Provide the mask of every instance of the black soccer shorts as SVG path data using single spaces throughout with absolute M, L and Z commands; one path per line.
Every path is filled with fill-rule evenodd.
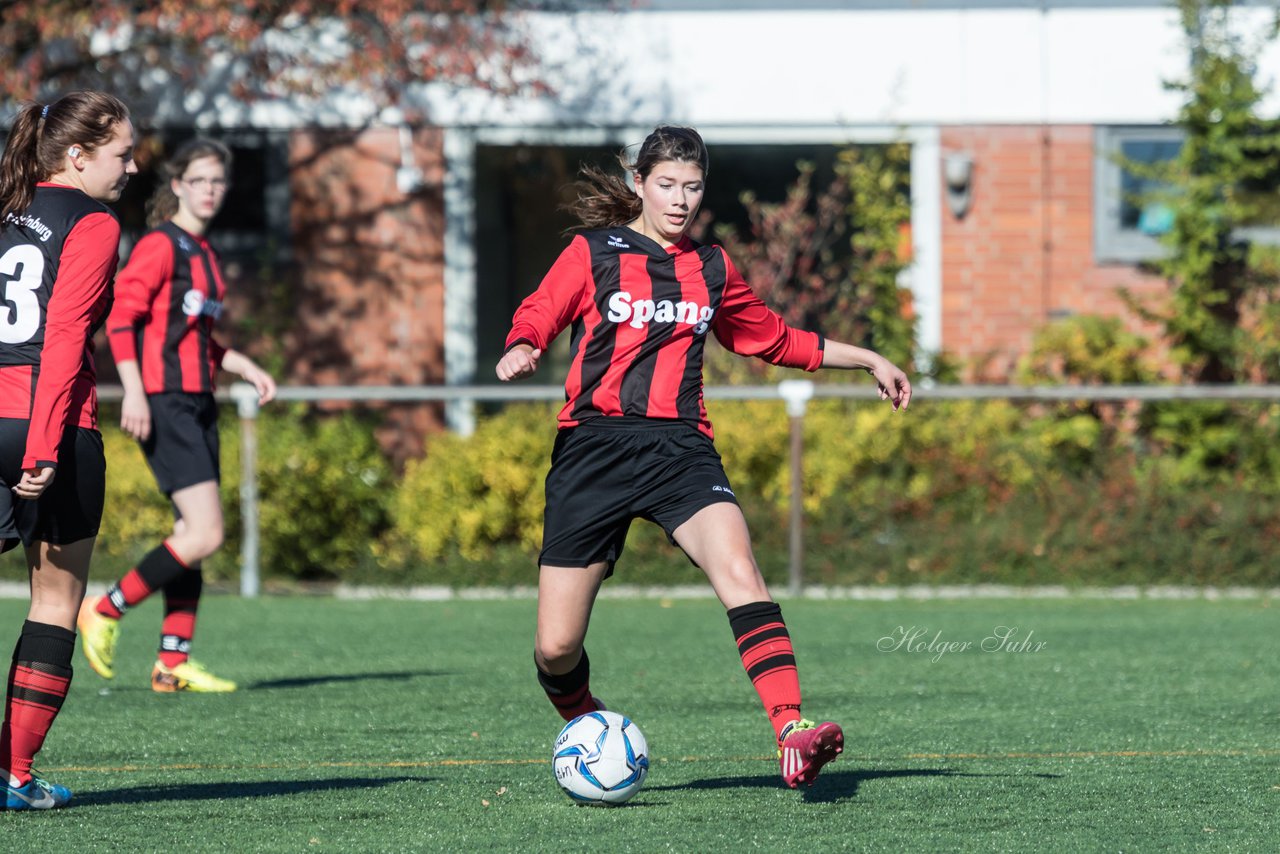
M 147 440 L 139 443 L 161 491 L 167 496 L 180 489 L 208 481 L 220 482 L 220 450 L 217 424 L 218 410 L 213 395 L 208 393 L 164 392 L 148 395 L 151 412 L 151 432 Z
M 11 490 L 20 481 L 29 423 L 26 419 L 0 418 L 0 537 L 10 549 L 20 540 L 26 547 L 38 542 L 65 545 L 98 535 L 104 506 L 105 484 L 105 459 L 101 434 L 97 430 L 72 426 L 65 431 L 59 444 L 57 465 L 53 481 L 36 500 L 19 499 Z
M 737 503 L 719 456 L 710 438 L 685 422 L 629 417 L 600 417 L 560 431 L 556 439 L 545 487 L 546 505 L 540 566 L 583 567 L 602 561 L 609 563 L 609 574 L 622 552 L 631 521 L 643 517 L 660 525 L 674 544 L 673 532 L 702 508 L 721 502 Z

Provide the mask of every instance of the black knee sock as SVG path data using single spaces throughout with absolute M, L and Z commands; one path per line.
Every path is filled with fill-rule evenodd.
M 64 628 L 27 620 L 24 625 L 14 651 L 8 683 L 4 722 L 0 729 L 0 767 L 22 781 L 29 777 L 33 758 L 38 753 L 53 722 L 63 705 L 72 676 L 71 662 L 76 634 Z
M 554 675 L 537 668 L 538 681 L 561 717 L 567 721 L 586 713 L 596 710 L 597 706 L 589 688 L 590 665 L 587 653 L 584 648 L 579 662 L 566 674 Z
M 743 665 L 764 706 L 780 743 L 790 724 L 801 719 L 800 711 L 801 695 L 795 657 L 789 633 L 782 616 L 780 606 L 769 600 L 729 609 L 727 613 Z
M 163 542 L 141 559 L 137 566 L 110 588 L 106 596 L 99 604 L 99 613 L 118 619 L 131 607 L 141 602 L 155 591 L 162 588 L 189 570 Z
M 191 642 L 194 636 L 198 607 L 203 587 L 203 576 L 198 563 L 168 583 L 163 589 L 165 614 L 162 624 L 160 645 L 158 653 L 159 659 L 165 666 L 171 668 L 188 660 Z

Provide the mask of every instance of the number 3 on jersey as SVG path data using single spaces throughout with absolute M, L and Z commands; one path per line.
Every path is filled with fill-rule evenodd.
M 0 344 L 19 344 L 30 340 L 40 327 L 40 305 L 35 291 L 41 286 L 43 278 L 44 256 L 39 248 L 30 244 L 22 244 L 11 248 L 0 257 Z

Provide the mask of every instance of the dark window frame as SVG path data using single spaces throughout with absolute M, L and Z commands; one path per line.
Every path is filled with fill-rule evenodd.
M 142 225 L 143 207 L 153 191 L 158 165 L 182 142 L 199 135 L 217 140 L 231 147 L 233 155 L 230 196 L 209 228 L 212 242 L 224 260 L 252 266 L 285 266 L 293 260 L 289 166 L 290 131 L 252 128 L 195 129 L 171 126 L 150 131 L 162 139 L 164 153 L 141 178 L 148 183 L 129 201 L 130 211 L 123 217 L 122 255 L 126 258 L 134 243 L 148 230 Z M 250 201 L 245 194 L 248 187 L 255 205 L 260 205 L 248 218 L 248 225 L 238 223 L 236 211 Z M 253 176 L 246 174 L 250 151 L 256 161 Z

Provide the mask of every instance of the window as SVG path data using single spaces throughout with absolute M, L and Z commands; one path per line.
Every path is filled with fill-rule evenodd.
M 1167 251 L 1157 239 L 1172 226 L 1172 210 L 1152 196 L 1163 188 L 1161 182 L 1135 175 L 1121 165 L 1126 161 L 1154 164 L 1174 159 L 1182 147 L 1183 133 L 1178 127 L 1152 126 L 1148 127 L 1098 127 L 1095 137 L 1094 255 L 1098 263 L 1137 263 L 1160 258 Z M 1260 204 L 1256 221 L 1248 222 L 1235 230 L 1234 235 L 1240 239 L 1271 246 L 1280 246 L 1280 227 L 1275 223 L 1280 214 L 1276 205 Z M 1263 202 L 1275 198 L 1280 187 L 1280 168 L 1260 178 L 1241 183 L 1237 190 Z
M 288 262 L 290 255 L 288 161 L 287 133 L 245 129 L 200 132 L 226 144 L 232 151 L 231 184 L 221 210 L 211 225 L 213 244 L 224 259 L 253 267 Z M 191 129 L 172 128 L 156 131 L 155 153 L 138 175 L 133 176 L 120 200 L 114 206 L 122 223 L 122 256 L 126 257 L 134 242 L 146 232 L 146 203 L 155 188 L 160 163 L 182 143 L 197 134 Z
M 1135 263 L 1160 257 L 1165 250 L 1158 241 L 1158 236 L 1168 230 L 1171 213 L 1167 207 L 1148 197 L 1160 188 L 1160 182 L 1135 175 L 1121 165 L 1123 161 L 1129 161 L 1154 164 L 1175 158 L 1181 148 L 1183 135 L 1180 129 L 1172 127 L 1098 127 L 1095 137 L 1094 255 L 1097 262 Z

